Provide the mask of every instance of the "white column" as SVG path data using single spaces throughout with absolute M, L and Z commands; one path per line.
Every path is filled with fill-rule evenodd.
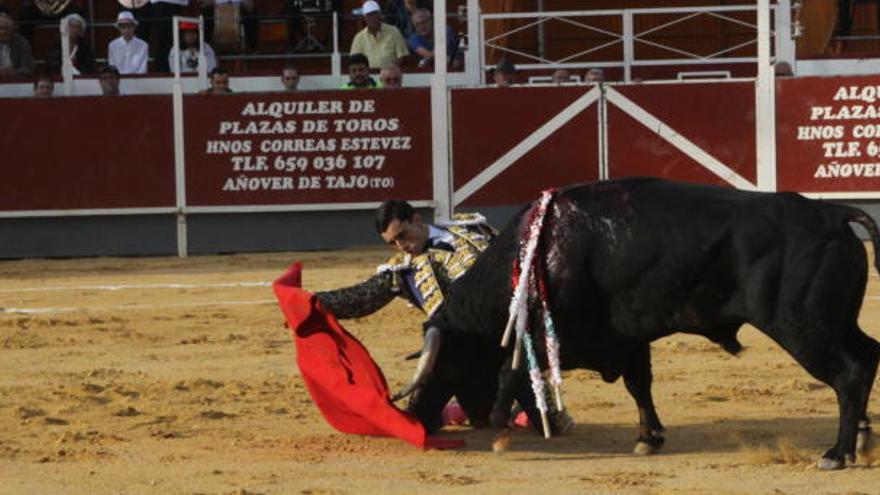
M 177 240 L 178 256 L 182 258 L 187 257 L 188 251 L 188 239 L 186 217 L 184 211 L 186 204 L 185 169 L 184 138 L 183 98 L 182 80 L 180 76 L 180 45 L 178 24 L 181 18 L 175 15 L 172 20 L 173 32 L 173 49 L 179 54 L 173 60 L 172 68 L 174 72 L 172 99 L 173 97 L 173 122 L 175 169 L 175 204 L 177 211 Z M 205 67 L 204 59 L 200 56 L 200 73 Z M 200 39 L 202 30 L 200 24 Z
M 68 96 L 75 94 L 73 71 L 73 67 L 70 58 L 69 23 L 69 19 L 66 17 L 61 20 L 59 25 L 61 45 L 61 69 L 65 95 Z
M 433 197 L 435 205 L 435 221 L 441 221 L 448 220 L 452 213 L 452 176 L 449 146 L 449 127 L 447 75 L 446 24 L 446 1 L 439 1 L 434 4 L 434 71 L 431 81 L 432 149 L 433 181 Z
M 467 0 L 467 50 L 465 54 L 465 68 L 467 79 L 467 84 L 473 86 L 480 85 L 482 82 L 483 72 L 482 68 L 483 46 L 483 38 L 482 27 L 480 19 L 480 5 L 479 0 Z
M 757 182 L 758 190 L 767 191 L 775 191 L 776 187 L 775 84 L 774 71 L 771 64 L 770 41 L 770 9 L 769 0 L 758 0 L 757 5 L 758 47 L 758 61 L 756 85 L 756 140 Z

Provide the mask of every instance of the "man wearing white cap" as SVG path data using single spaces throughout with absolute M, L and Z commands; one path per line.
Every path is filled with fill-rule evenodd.
M 383 67 L 390 64 L 401 65 L 404 57 L 409 54 L 406 42 L 397 28 L 382 22 L 381 9 L 377 2 L 373 0 L 368 0 L 363 4 L 362 11 L 366 27 L 358 33 L 353 40 L 350 53 L 361 53 L 367 56 L 371 67 Z
M 108 64 L 116 67 L 120 74 L 145 74 L 147 70 L 147 64 L 149 56 L 149 45 L 141 39 L 135 36 L 135 29 L 137 22 L 130 11 L 121 11 L 118 15 L 116 24 L 121 36 L 111 41 L 108 47 Z

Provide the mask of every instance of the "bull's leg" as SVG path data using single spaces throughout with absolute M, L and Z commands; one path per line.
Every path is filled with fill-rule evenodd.
M 858 431 L 856 441 L 856 455 L 864 455 L 871 449 L 871 439 L 872 431 L 867 410 L 870 394 L 880 361 L 880 344 L 871 338 L 861 332 L 863 342 L 861 345 L 865 351 L 869 374 L 869 378 L 864 381 L 864 407 L 861 409 L 862 413 L 858 426 Z
M 662 446 L 665 440 L 661 434 L 664 428 L 658 417 L 653 400 L 651 389 L 652 383 L 650 344 L 644 344 L 633 355 L 628 366 L 623 375 L 626 388 L 635 400 L 638 408 L 639 416 L 639 437 L 634 452 L 641 455 L 656 453 Z
M 429 380 L 424 386 L 413 394 L 407 406 L 407 410 L 416 415 L 429 434 L 439 430 L 444 426 L 442 414 L 444 408 L 451 398 L 453 394 L 451 388 L 439 381 L 433 380 Z
M 847 460 L 855 460 L 857 438 L 861 422 L 867 426 L 867 404 L 869 392 L 875 377 L 880 356 L 880 345 L 855 326 L 854 328 L 840 331 L 846 333 L 833 341 L 824 342 L 822 346 L 806 346 L 810 349 L 796 348 L 791 344 L 796 339 L 784 339 L 779 341 L 811 375 L 832 387 L 836 393 L 840 412 L 837 441 L 834 446 L 826 451 L 818 464 L 819 468 L 825 470 L 840 469 L 844 467 Z M 809 332 L 812 330 L 800 328 L 797 332 Z
M 524 386 L 524 373 L 522 369 L 514 370 L 510 369 L 510 360 L 507 360 L 499 372 L 498 379 L 498 385 L 496 397 L 490 416 L 490 423 L 492 427 L 499 428 L 506 427 L 510 419 L 511 408 L 520 388 Z

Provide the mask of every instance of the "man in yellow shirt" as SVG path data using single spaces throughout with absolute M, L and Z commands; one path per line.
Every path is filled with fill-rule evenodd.
M 400 32 L 396 27 L 382 22 L 381 9 L 377 2 L 373 0 L 368 0 L 363 5 L 363 14 L 366 27 L 355 35 L 350 50 L 350 54 L 361 53 L 367 56 L 371 67 L 383 67 L 389 64 L 401 65 L 404 59 L 409 53 L 406 42 Z

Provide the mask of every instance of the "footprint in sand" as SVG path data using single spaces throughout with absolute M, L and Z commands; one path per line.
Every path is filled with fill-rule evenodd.
M 16 411 L 17 415 L 22 419 L 28 419 L 34 417 L 46 416 L 46 412 L 42 409 L 35 407 L 32 408 L 28 407 L 18 407 Z
M 199 417 L 206 419 L 223 419 L 232 418 L 236 417 L 236 414 L 226 413 L 222 411 L 214 410 L 207 410 L 199 413 Z
M 114 416 L 123 417 L 132 417 L 139 416 L 143 413 L 132 407 L 127 407 L 117 411 L 113 413 Z

